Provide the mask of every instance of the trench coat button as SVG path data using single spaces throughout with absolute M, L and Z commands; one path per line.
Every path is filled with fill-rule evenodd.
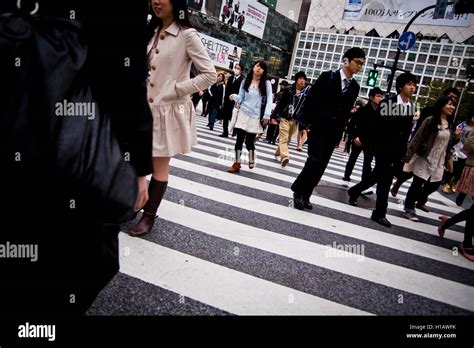
M 149 98 L 149 102 L 152 103 L 153 103 L 153 98 Z
M 157 54 L 159 53 L 159 49 L 157 47 L 155 50 L 156 55 Z
M 160 40 L 164 40 L 165 38 L 165 36 L 164 35 L 160 35 Z
M 154 87 L 155 86 L 153 82 L 150 82 L 150 87 Z
M 152 65 L 151 68 L 152 70 L 156 70 L 156 66 L 154 65 Z

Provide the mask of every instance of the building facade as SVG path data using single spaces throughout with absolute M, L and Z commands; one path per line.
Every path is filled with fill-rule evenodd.
M 281 14 L 270 7 L 268 9 L 268 15 L 262 39 L 223 23 L 219 19 L 222 0 L 206 1 L 206 14 L 196 11 L 191 11 L 191 19 L 197 30 L 209 36 L 242 48 L 240 62 L 243 66 L 245 72 L 253 66 L 254 62 L 260 59 L 266 60 L 269 65 L 269 74 L 276 77 L 282 77 L 286 76 L 290 65 L 291 57 L 298 29 L 298 23 Z
M 367 86 L 367 77 L 374 63 L 378 64 L 393 65 L 397 49 L 397 39 L 384 38 L 322 32 L 303 31 L 298 34 L 290 69 L 288 73 L 288 78 L 292 78 L 297 71 L 304 71 L 312 83 L 316 80 L 323 71 L 342 67 L 342 54 L 352 46 L 361 47 L 366 53 L 366 63 L 361 71 L 355 78 L 361 86 L 360 97 L 367 97 L 370 87 Z M 418 77 L 419 87 L 416 93 L 416 98 L 425 98 L 428 94 L 428 86 L 435 79 L 446 82 L 461 89 L 467 85 L 467 66 L 474 58 L 474 46 L 470 45 L 419 41 L 410 50 L 401 53 L 397 67 L 411 72 Z M 376 85 L 386 92 L 389 69 L 377 67 L 379 74 Z M 394 84 L 391 92 L 395 92 Z

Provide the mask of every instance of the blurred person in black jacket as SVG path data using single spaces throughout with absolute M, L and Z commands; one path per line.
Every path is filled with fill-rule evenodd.
M 66 314 L 79 315 L 85 313 L 101 290 L 119 270 L 118 246 L 119 225 L 101 223 L 86 215 L 81 214 L 81 206 L 73 214 L 67 206 L 71 197 L 65 197 L 54 180 L 49 168 L 41 161 L 26 164 L 23 170 L 16 170 L 11 167 L 2 170 L 0 181 L 2 197 L 9 202 L 1 215 L 14 223 L 14 228 L 3 228 L 0 235 L 1 243 L 36 244 L 38 248 L 38 262 L 25 263 L 20 261 L 9 262 L 3 269 L 0 290 L 0 306 L 2 314 L 15 315 L 34 313 L 45 315 Z M 142 208 L 148 199 L 145 176 L 152 172 L 152 119 L 146 98 L 145 80 L 147 76 L 145 31 L 148 6 L 147 0 L 129 1 L 126 5 L 116 4 L 102 8 L 95 1 L 87 0 L 38 1 L 40 15 L 60 17 L 80 23 L 84 41 L 88 46 L 85 67 L 94 96 L 101 106 L 101 115 L 106 114 L 110 117 L 112 130 L 123 152 L 137 173 L 139 190 L 135 206 L 136 211 Z M 14 100 L 14 81 L 4 80 L 1 92 L 8 100 Z M 2 1 L 0 14 L 16 13 L 17 1 Z M 21 11 L 27 15 L 35 6 L 35 1 L 23 0 Z M 31 115 L 32 121 L 45 115 Z M 1 72 L 10 67 L 2 63 Z M 50 57 L 52 62 L 57 57 Z
M 226 138 L 228 137 L 228 128 L 229 122 L 232 118 L 232 112 L 236 103 L 230 99 L 230 95 L 239 93 L 240 87 L 243 80 L 242 68 L 239 64 L 235 64 L 233 68 L 233 73 L 228 79 L 225 88 L 225 95 L 224 106 L 222 110 L 223 128 L 223 133 L 218 136 Z
M 348 186 L 353 169 L 361 151 L 363 151 L 364 157 L 362 176 L 363 181 L 370 173 L 372 169 L 371 165 L 373 158 L 373 152 L 366 143 L 369 136 L 367 133 L 370 128 L 370 123 L 374 121 L 377 114 L 377 110 L 380 103 L 383 98 L 383 92 L 380 88 L 376 87 L 369 92 L 369 102 L 365 105 L 359 108 L 353 115 L 351 121 L 351 133 L 353 138 L 351 150 L 349 159 L 346 165 L 343 181 L 343 186 Z

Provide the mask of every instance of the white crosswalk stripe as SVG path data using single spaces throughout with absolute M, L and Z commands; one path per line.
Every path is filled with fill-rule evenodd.
M 143 238 L 130 238 L 126 232 L 133 223 L 125 224 L 120 235 L 121 274 L 128 276 L 126 281 L 149 286 L 191 299 L 201 305 L 192 308 L 212 308 L 239 315 L 383 315 L 472 314 L 474 310 L 474 295 L 473 264 L 460 255 L 457 248 L 463 237 L 464 223 L 446 231 L 444 239 L 438 238 L 438 215 L 453 215 L 462 210 L 440 193 L 432 194 L 427 205 L 434 211 L 429 213 L 419 212 L 421 222 L 412 222 L 402 217 L 402 204 L 411 181 L 402 186 L 396 199 L 390 198 L 387 217 L 393 226 L 387 229 L 370 220 L 371 210 L 352 206 L 332 196 L 316 193 L 311 198 L 313 211 L 299 211 L 292 208 L 291 184 L 300 172 L 306 160 L 306 146 L 303 152 L 297 152 L 294 138 L 290 144 L 290 163 L 283 169 L 273 156 L 276 146 L 257 140 L 257 166 L 250 171 L 244 160 L 240 174 L 229 174 L 226 169 L 232 164 L 235 138 L 219 138 L 222 127 L 217 122 L 212 132 L 206 127 L 207 119 L 196 115 L 199 142 L 192 152 L 172 159 L 168 190 L 158 212 L 159 217 L 152 232 Z M 347 158 L 336 148 L 320 184 L 328 189 L 339 190 Z M 121 288 L 116 284 L 106 288 L 96 302 L 102 315 L 107 313 L 108 296 L 116 297 Z M 360 181 L 362 163 L 362 154 L 357 161 L 351 177 L 351 185 Z M 141 304 L 134 303 L 126 314 L 142 314 L 139 308 L 154 303 L 149 298 Z M 189 309 L 191 315 L 201 315 L 199 310 Z

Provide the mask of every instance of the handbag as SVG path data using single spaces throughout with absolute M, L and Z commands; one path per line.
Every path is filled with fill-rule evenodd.
M 135 170 L 124 159 L 118 143 L 112 132 L 109 116 L 102 112 L 100 102 L 94 96 L 87 70 L 87 45 L 81 35 L 81 23 L 65 18 L 42 15 L 33 16 L 20 10 L 0 14 L 0 74 L 3 86 L 8 86 L 3 96 L 5 101 L 0 104 L 0 137 L 2 141 L 2 159 L 6 159 L 9 176 L 40 170 L 54 183 L 55 200 L 72 200 L 80 215 L 100 223 L 116 223 L 131 219 L 138 190 Z M 21 153 L 21 166 L 11 160 L 12 154 Z M 10 63 L 15 61 L 15 57 L 21 57 L 21 69 Z
M 239 108 L 234 107 L 232 111 L 232 117 L 229 123 L 229 133 L 231 133 L 232 135 L 236 123 L 237 121 L 239 110 Z

